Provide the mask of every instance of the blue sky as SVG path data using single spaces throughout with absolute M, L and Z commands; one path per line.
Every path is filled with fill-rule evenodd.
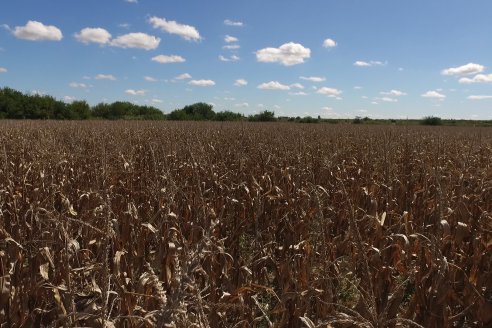
M 244 1 L 222 0 L 184 0 L 178 1 L 134 0 L 17 0 L 0 3 L 0 87 L 8 86 L 22 91 L 49 94 L 69 102 L 75 99 L 86 100 L 92 104 L 122 100 L 155 106 L 166 112 L 195 102 L 202 101 L 214 104 L 215 110 L 228 110 L 250 114 L 267 109 L 275 111 L 277 115 L 300 116 L 343 117 L 366 116 L 377 118 L 420 118 L 427 115 L 471 119 L 492 119 L 492 0 L 421 0 L 407 1 L 385 0 L 252 0 Z

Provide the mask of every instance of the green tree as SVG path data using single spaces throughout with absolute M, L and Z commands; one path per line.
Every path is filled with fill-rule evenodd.
M 266 110 L 258 114 L 250 116 L 249 117 L 248 119 L 251 121 L 264 122 L 269 122 L 274 121 L 276 120 L 275 116 L 275 112 Z
M 215 112 L 213 110 L 213 106 L 209 104 L 201 102 L 185 106 L 182 110 L 190 119 L 197 120 L 213 120 L 215 116 Z
M 433 126 L 442 125 L 442 119 L 439 117 L 431 116 L 427 116 L 422 119 L 421 124 L 426 125 L 431 125 Z
M 240 113 L 236 113 L 229 111 L 223 111 L 215 114 L 215 116 L 214 120 L 219 121 L 240 121 L 245 119 L 244 115 Z
M 92 116 L 91 109 L 87 102 L 85 101 L 75 101 L 68 105 L 69 110 L 73 113 L 74 120 L 75 119 L 84 120 L 88 119 Z

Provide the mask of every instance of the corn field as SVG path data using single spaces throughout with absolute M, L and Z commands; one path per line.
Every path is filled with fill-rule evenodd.
M 123 122 L 68 122 L 0 121 L 0 327 L 452 327 L 492 327 L 492 130 L 483 128 L 426 127 L 261 123 Z

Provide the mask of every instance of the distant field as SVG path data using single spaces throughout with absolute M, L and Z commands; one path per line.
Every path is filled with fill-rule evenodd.
M 7 327 L 74 326 L 145 327 L 293 327 L 484 327 L 492 325 L 492 128 L 272 123 L 114 122 L 0 121 L 0 321 Z

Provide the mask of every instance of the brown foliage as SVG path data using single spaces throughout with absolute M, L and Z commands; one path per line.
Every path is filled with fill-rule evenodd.
M 251 327 L 487 327 L 492 325 L 492 132 L 487 129 L 455 128 L 346 126 L 233 123 L 61 122 L 23 122 L 1 121 L 0 126 L 0 327 Z

